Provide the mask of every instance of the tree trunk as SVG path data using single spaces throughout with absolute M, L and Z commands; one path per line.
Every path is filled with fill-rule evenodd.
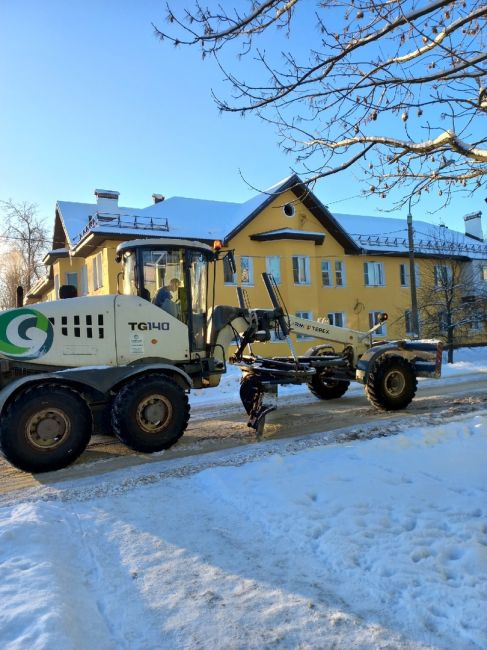
M 450 364 L 454 363 L 453 362 L 454 340 L 453 332 L 453 328 L 449 328 L 447 332 L 447 348 L 448 350 L 447 361 Z

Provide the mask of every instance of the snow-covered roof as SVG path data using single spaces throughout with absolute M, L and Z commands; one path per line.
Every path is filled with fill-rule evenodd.
M 45 275 L 42 276 L 37 280 L 26 294 L 25 299 L 33 298 L 41 294 L 44 289 L 49 286 L 52 281 L 51 274 L 49 270 Z
M 228 202 L 181 197 L 172 197 L 143 208 L 119 207 L 112 213 L 99 212 L 97 204 L 92 204 L 61 201 L 57 201 L 57 208 L 70 244 L 74 246 L 89 232 L 97 233 L 133 235 L 164 236 L 209 240 L 218 239 L 224 240 L 233 233 L 255 213 L 274 198 L 293 177 L 287 177 L 244 203 Z M 167 223 L 168 228 L 157 229 L 157 223 L 162 224 Z M 133 228 L 130 228 L 130 220 L 133 220 Z
M 298 188 L 304 185 L 297 175 L 287 177 L 243 203 L 228 202 L 181 197 L 172 197 L 144 208 L 116 207 L 110 212 L 100 211 L 97 204 L 58 201 L 57 210 L 71 248 L 78 246 L 90 234 L 136 237 L 168 237 L 211 241 L 218 238 L 226 242 L 234 236 L 283 191 L 294 188 L 297 199 L 301 194 Z M 408 250 L 407 218 L 382 217 L 336 213 L 332 215 L 308 189 L 302 199 L 332 236 L 343 245 L 347 252 L 357 253 L 361 250 L 381 254 L 406 254 Z M 413 223 L 415 252 L 429 255 L 442 254 L 482 259 L 487 258 L 487 245 L 462 233 L 415 219 Z M 278 234 L 291 236 L 294 231 L 296 236 L 306 231 L 284 229 L 273 231 L 275 239 Z M 256 233 L 251 238 L 266 239 L 269 233 Z M 324 233 L 307 233 L 310 238 Z
M 88 225 L 89 221 L 97 214 L 98 207 L 97 203 L 93 204 L 63 201 L 58 201 L 56 206 L 70 245 L 73 246 L 79 241 L 81 235 Z M 138 214 L 142 211 L 133 207 L 117 207 L 117 213 L 127 215 L 133 215 Z
M 407 222 L 405 218 L 382 217 L 333 213 L 334 217 L 353 239 L 364 251 L 383 253 L 408 253 L 408 241 Z M 487 245 L 461 233 L 441 225 L 435 225 L 424 221 L 413 219 L 413 230 L 414 252 L 433 255 L 438 254 L 476 258 L 487 258 Z
M 236 221 L 235 216 L 242 204 L 181 197 L 172 197 L 152 205 L 140 211 L 140 214 L 161 219 L 167 219 L 170 237 L 176 237 L 198 239 L 223 239 L 228 231 Z

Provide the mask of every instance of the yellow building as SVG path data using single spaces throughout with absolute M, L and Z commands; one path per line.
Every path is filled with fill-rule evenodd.
M 27 294 L 28 303 L 58 298 L 61 285 L 75 285 L 79 295 L 116 293 L 119 269 L 115 261 L 115 250 L 120 241 L 150 237 L 179 237 L 212 243 L 216 238 L 235 251 L 237 274 L 233 275 L 229 267 L 220 264 L 217 273 L 217 303 L 236 304 L 236 285 L 245 287 L 251 307 L 271 306 L 260 274 L 265 271 L 273 274 L 284 302 L 290 312 L 314 319 L 325 317 L 334 324 L 364 331 L 375 324 L 378 313 L 387 312 L 390 318 L 377 333 L 377 338 L 402 338 L 412 333 L 407 228 L 405 219 L 332 214 L 295 174 L 244 204 L 173 197 L 165 200 L 161 195 L 153 194 L 153 204 L 143 209 L 118 206 L 118 191 L 95 190 L 96 204 L 57 202 L 52 251 L 44 258 L 49 273 Z M 455 299 L 465 313 L 465 303 L 478 307 L 478 297 L 487 292 L 487 247 L 483 244 L 480 213 L 465 216 L 467 235 L 419 221 L 414 223 L 414 247 L 418 303 L 425 302 L 428 291 L 440 296 L 442 279 L 449 279 L 459 268 L 463 283 Z M 466 318 L 460 333 L 464 342 L 474 343 L 486 341 L 483 315 Z M 431 323 L 424 320 L 421 335 L 445 334 L 445 315 L 439 307 Z M 266 354 L 287 354 L 286 345 L 278 340 L 266 346 Z M 297 351 L 302 353 L 313 344 L 309 339 L 297 339 Z

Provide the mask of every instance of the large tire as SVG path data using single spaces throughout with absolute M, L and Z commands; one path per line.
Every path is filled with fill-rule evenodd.
M 2 420 L 0 431 L 0 445 L 4 455 L 11 464 L 22 470 L 35 473 L 58 470 L 74 462 L 86 448 L 92 434 L 92 419 L 88 406 L 82 397 L 70 388 L 52 383 L 39 386 L 34 386 L 20 393 L 8 406 Z
M 325 400 L 337 399 L 344 395 L 349 388 L 350 382 L 346 380 L 342 381 L 327 377 L 325 372 L 317 373 L 308 381 L 307 385 L 312 394 L 320 399 Z
M 262 389 L 261 385 L 257 378 L 253 375 L 246 375 L 240 379 L 240 396 L 243 406 L 249 416 L 254 406 L 255 399 L 257 395 Z
M 181 387 L 170 378 L 162 375 L 149 374 L 138 378 L 125 385 L 115 397 L 112 409 L 112 425 L 116 435 L 124 444 L 137 451 L 148 453 L 156 452 L 171 447 L 183 434 L 188 424 L 190 409 L 187 395 Z
M 385 357 L 378 360 L 369 376 L 365 389 L 368 400 L 378 409 L 386 411 L 399 410 L 407 407 L 415 396 L 417 385 L 417 379 L 409 362 L 401 357 Z
M 319 372 L 319 371 L 306 383 L 310 391 L 315 397 L 325 400 L 337 399 L 344 395 L 349 388 L 350 382 L 346 380 L 338 380 L 334 379 L 327 374 L 326 368 Z M 333 348 L 328 345 L 323 345 L 312 348 L 308 350 L 305 356 L 321 356 L 336 357 Z

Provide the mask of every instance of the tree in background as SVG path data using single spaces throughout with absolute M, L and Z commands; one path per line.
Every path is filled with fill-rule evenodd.
M 455 190 L 471 193 L 487 184 L 487 130 L 484 125 L 487 111 L 487 54 L 486 31 L 487 6 L 484 0 L 434 0 L 429 3 L 412 0 L 381 1 L 359 0 L 254 0 L 222 3 L 215 0 L 205 7 L 195 2 L 184 10 L 168 8 L 169 30 L 154 27 L 158 36 L 176 44 L 201 46 L 203 56 L 214 55 L 233 91 L 228 98 L 215 98 L 221 111 L 256 113 L 277 128 L 284 149 L 295 154 L 299 172 L 310 182 L 358 164 L 369 179 L 363 193 L 385 197 L 392 188 L 402 189 L 402 206 L 411 195 L 407 186 L 412 180 L 424 179 L 413 191 L 416 195 L 436 189 L 446 205 Z M 229 54 L 252 58 L 253 69 L 245 68 L 246 79 L 231 69 Z
M 38 216 L 36 205 L 26 202 L 16 203 L 10 200 L 0 202 L 0 210 L 2 214 L 2 229 L 0 233 L 0 240 L 3 249 L 0 280 L 0 304 L 3 309 L 14 307 L 16 303 L 16 287 L 21 285 L 26 293 L 44 271 L 42 260 L 47 248 L 48 240 L 47 227 Z
M 469 260 L 461 257 L 463 242 L 459 241 L 457 236 L 445 227 L 443 236 L 432 242 L 430 253 L 434 256 L 422 265 L 421 286 L 418 290 L 418 309 L 422 336 L 433 337 L 443 336 L 448 350 L 448 363 L 453 363 L 453 351 L 455 346 L 466 343 L 471 336 L 483 332 L 487 321 L 487 260 Z
M 20 255 L 16 250 L 9 252 L 4 252 L 1 257 L 0 266 L 0 309 L 4 310 L 16 306 L 17 302 L 17 286 L 23 286 L 24 278 L 22 259 Z

